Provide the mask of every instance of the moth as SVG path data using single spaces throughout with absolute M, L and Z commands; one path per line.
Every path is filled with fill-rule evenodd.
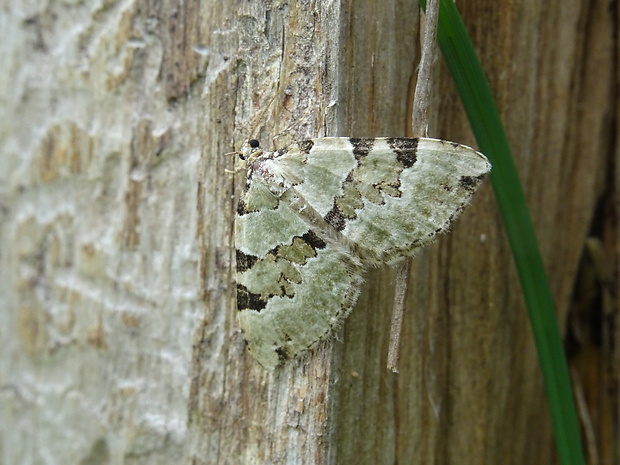
M 373 266 L 392 265 L 412 255 L 420 248 L 448 229 L 450 224 L 469 202 L 472 195 L 491 167 L 486 157 L 470 147 L 447 141 L 425 138 L 365 138 L 328 137 L 302 141 L 276 151 L 263 151 L 256 140 L 247 141 L 238 155 L 245 161 L 247 173 L 246 188 L 239 202 L 235 222 L 238 317 L 249 351 L 262 366 L 271 369 L 307 350 L 332 335 L 348 315 L 358 298 L 366 269 Z

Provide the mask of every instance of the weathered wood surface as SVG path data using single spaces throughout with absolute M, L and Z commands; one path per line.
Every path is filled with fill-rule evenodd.
M 407 136 L 419 47 L 417 2 L 330 2 L 197 2 L 51 3 L 45 7 L 11 2 L 0 15 L 4 72 L 0 87 L 0 376 L 0 463 L 232 463 L 408 463 L 441 464 L 486 463 L 541 464 L 553 461 L 553 445 L 540 374 L 517 279 L 489 184 L 484 186 L 452 231 L 414 259 L 399 376 L 385 370 L 393 274 L 391 269 L 372 270 L 359 303 L 338 339 L 270 375 L 247 356 L 235 321 L 233 228 L 234 200 L 244 182 L 229 153 L 250 134 L 269 146 L 316 136 Z M 530 203 L 562 326 L 571 326 L 578 392 L 583 396 L 591 463 L 618 464 L 618 374 L 616 293 L 618 240 L 615 202 L 617 99 L 615 86 L 618 43 L 614 20 L 604 1 L 459 3 L 499 104 Z M 585 237 L 593 232 L 601 238 L 607 278 L 604 308 L 576 305 L 573 293 Z M 428 135 L 474 144 L 449 77 L 441 65 L 436 74 L 436 103 Z M 577 337 L 594 315 L 601 317 L 596 338 Z

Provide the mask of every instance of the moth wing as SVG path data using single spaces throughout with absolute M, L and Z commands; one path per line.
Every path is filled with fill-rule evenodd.
M 235 224 L 235 233 L 237 253 L 237 298 L 239 322 L 250 352 L 261 365 L 270 369 L 308 349 L 329 335 L 346 317 L 357 299 L 362 281 L 363 269 L 359 260 L 337 243 L 327 242 L 321 238 L 321 232 L 314 229 L 283 201 L 269 192 L 267 181 L 255 176 L 241 201 Z
M 467 204 L 477 187 L 491 167 L 486 157 L 469 147 L 436 139 L 414 138 L 387 139 L 323 138 L 303 142 L 291 148 L 284 158 L 283 177 L 287 177 L 286 170 L 291 172 L 292 187 L 330 224 L 336 228 L 365 262 L 370 264 L 393 263 L 405 256 L 412 256 L 418 248 L 433 240 L 438 233 L 444 232 Z M 286 166 L 288 157 L 296 162 Z M 303 156 L 303 164 L 297 160 Z

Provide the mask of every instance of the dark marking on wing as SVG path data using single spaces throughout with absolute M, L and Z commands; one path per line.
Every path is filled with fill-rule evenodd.
M 245 271 L 251 268 L 258 261 L 258 257 L 246 254 L 236 248 L 236 264 L 237 272 L 240 273 Z
M 244 286 L 240 284 L 237 284 L 237 307 L 239 311 L 249 309 L 259 312 L 266 307 L 267 301 L 262 299 L 260 295 L 251 292 Z
M 473 192 L 478 184 L 482 181 L 485 175 L 484 174 L 479 176 L 461 176 L 459 179 L 459 186 L 470 192 Z
M 310 151 L 314 145 L 314 142 L 311 140 L 306 140 L 298 142 L 298 145 L 302 153 L 309 154 Z
M 317 254 L 317 249 L 324 249 L 327 244 L 311 230 L 310 230 L 301 236 L 294 236 L 290 244 L 282 244 L 275 247 L 268 252 L 268 255 L 272 255 L 275 261 L 285 260 L 303 265 L 307 262 L 307 258 L 315 257 Z
M 347 219 L 355 219 L 357 216 L 354 210 L 364 206 L 360 192 L 356 189 L 353 175 L 354 169 L 347 176 L 343 184 L 343 194 L 335 198 L 332 209 L 322 218 L 339 231 L 342 231 L 345 227 L 345 223 Z
M 411 168 L 417 160 L 417 148 L 419 139 L 415 138 L 388 138 L 387 143 L 396 154 L 398 161 L 406 168 Z
M 372 150 L 376 139 L 370 138 L 349 138 L 350 141 L 353 147 L 353 153 L 355 158 L 359 161 L 363 157 L 368 155 Z
M 240 216 L 242 216 L 248 213 L 247 208 L 246 210 L 246 205 L 243 199 L 240 199 L 237 205 L 237 214 Z
M 316 250 L 317 249 L 324 249 L 327 245 L 314 231 L 310 230 L 308 232 L 301 236 L 303 240 Z
M 334 202 L 334 205 L 330 211 L 324 216 L 324 220 L 327 222 L 340 232 L 345 228 L 345 218 L 343 214 L 336 204 Z
M 317 257 L 317 251 L 326 247 L 326 242 L 319 237 L 312 231 L 307 231 L 304 235 L 293 237 L 290 244 L 281 244 L 273 248 L 262 258 L 246 254 L 241 251 L 236 250 L 237 266 L 237 273 L 243 273 L 255 269 L 249 273 L 258 273 L 254 276 L 259 276 L 267 266 L 277 273 L 271 283 L 250 291 L 246 286 L 238 285 L 238 305 L 239 311 L 247 308 L 259 311 L 266 307 L 268 300 L 274 296 L 293 298 L 295 294 L 295 285 L 302 283 L 302 276 L 298 267 L 305 265 L 309 258 Z M 252 291 L 259 291 L 257 294 Z
M 291 355 L 287 348 L 281 346 L 276 348 L 275 351 L 278 356 L 279 362 L 282 363 L 290 359 Z

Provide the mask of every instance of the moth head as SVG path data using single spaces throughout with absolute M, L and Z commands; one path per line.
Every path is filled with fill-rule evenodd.
M 254 139 L 249 140 L 245 141 L 241 149 L 238 153 L 239 157 L 243 160 L 248 164 L 251 164 L 259 155 L 263 153 L 258 140 Z

